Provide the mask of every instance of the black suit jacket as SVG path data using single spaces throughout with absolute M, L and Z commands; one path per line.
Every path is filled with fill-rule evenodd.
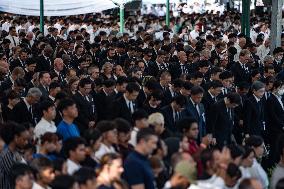
M 265 108 L 266 112 L 265 111 L 267 120 L 266 122 L 267 124 L 267 129 L 271 135 L 279 135 L 279 134 L 284 132 L 284 111 L 280 103 L 274 94 L 271 94 L 269 98 L 267 99 Z
M 157 77 L 159 75 L 160 71 L 160 70 L 156 62 L 151 62 L 148 66 L 148 74 L 154 77 Z
M 244 124 L 245 132 L 250 135 L 257 135 L 261 136 L 262 133 L 261 133 L 264 129 L 264 123 L 263 125 L 264 119 L 264 104 L 262 100 L 260 100 L 257 104 L 257 102 L 254 96 L 249 97 L 244 103 L 244 109 L 243 107 L 244 115 Z
M 176 123 L 173 116 L 173 110 L 171 106 L 172 105 L 168 105 L 161 108 L 161 113 L 163 114 L 165 121 L 165 128 L 169 130 L 172 133 L 176 133 L 180 132 L 180 129 L 176 127 Z
M 182 65 L 178 62 L 176 63 L 170 64 L 170 72 L 173 79 L 179 78 L 181 76 L 182 72 Z M 184 64 L 183 73 L 188 74 L 190 71 L 189 64 Z
M 131 111 L 129 109 L 123 96 L 122 97 L 114 101 L 112 111 L 112 118 L 119 118 L 117 117 L 123 118 L 131 123 L 133 122 L 132 117 Z M 134 108 L 135 110 L 135 105 Z
M 142 88 L 139 92 L 139 93 L 136 100 L 137 106 L 138 108 L 142 108 L 144 104 L 146 99 L 146 95 L 143 89 Z
M 35 126 L 35 122 L 34 121 L 33 116 L 29 111 L 24 101 L 25 100 L 21 100 L 13 109 L 13 120 L 16 122 L 21 124 L 26 122 L 30 123 L 34 126 Z
M 52 66 L 51 67 L 52 63 L 50 58 L 47 59 L 42 55 L 38 57 L 37 62 L 36 68 L 36 72 L 46 71 L 49 72 L 51 70 Z
M 78 116 L 75 120 L 76 125 L 77 124 L 79 129 L 81 133 L 85 133 L 83 132 L 87 129 L 90 121 L 95 121 L 96 116 L 96 112 L 93 110 L 95 110 L 93 106 L 95 105 L 92 97 L 90 96 L 88 96 L 89 100 L 88 102 L 78 91 L 74 96 L 73 94 L 73 98 L 76 103 L 76 105 L 78 109 Z
M 25 63 L 24 62 L 20 63 L 22 62 L 18 59 L 11 61 L 11 62 L 9 67 L 10 71 L 14 71 L 12 70 L 16 67 L 22 67 L 24 70 L 25 66 Z
M 42 98 L 47 99 L 49 95 L 49 91 L 42 85 L 40 84 L 38 87 L 42 93 Z
M 246 71 L 244 68 L 243 69 L 239 62 L 236 62 L 232 67 L 231 69 L 233 74 L 234 74 L 234 80 L 235 84 L 238 84 L 242 82 L 246 82 L 250 83 L 250 68 L 248 68 L 248 66 Z
M 210 113 L 210 111 L 212 107 L 217 101 L 213 98 L 211 96 L 207 90 L 204 94 L 203 98 L 201 102 L 204 106 L 205 111 L 206 123 L 208 123 L 209 119 L 208 121 L 208 117 Z
M 227 110 L 224 100 L 221 100 L 219 101 L 213 105 L 209 115 L 209 120 L 208 124 L 210 129 L 208 130 L 212 132 L 214 138 L 216 138 L 217 144 L 217 146 L 222 147 L 226 145 L 231 143 L 231 138 L 234 121 L 233 123 L 234 113 L 234 112 L 235 111 L 231 110 L 231 117 Z
M 103 120 L 107 120 L 111 118 L 111 113 L 110 115 L 111 109 L 111 105 L 113 101 L 114 97 L 112 96 L 106 96 L 106 94 L 102 91 L 101 91 L 95 94 L 95 104 L 97 109 L 98 121 Z
M 10 89 L 13 85 L 12 81 L 11 80 L 9 76 L 8 78 L 7 78 L 2 82 L 0 84 L 0 93 L 4 92 L 6 90 Z

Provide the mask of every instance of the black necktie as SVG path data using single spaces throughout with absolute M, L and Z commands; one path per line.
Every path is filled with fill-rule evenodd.
M 12 38 L 14 46 L 17 46 L 13 35 Z

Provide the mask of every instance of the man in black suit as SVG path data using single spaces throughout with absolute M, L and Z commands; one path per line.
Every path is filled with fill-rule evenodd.
M 205 111 L 204 106 L 201 102 L 204 92 L 203 88 L 199 86 L 193 86 L 190 90 L 190 96 L 187 103 L 185 108 L 183 112 L 182 113 L 184 117 L 189 117 L 193 118 L 197 121 L 199 128 L 199 137 L 198 135 L 199 142 L 206 134 L 205 115 Z
M 220 81 L 213 81 L 209 83 L 209 89 L 206 91 L 205 92 L 202 101 L 201 101 L 204 106 L 205 112 L 206 122 L 208 123 L 209 120 L 208 119 L 210 111 L 212 107 L 217 101 L 217 96 L 221 93 L 223 85 L 222 84 Z
M 171 103 L 173 98 L 178 95 L 180 94 L 180 90 L 182 89 L 184 85 L 183 86 L 184 82 L 180 79 L 175 79 L 164 93 L 163 103 L 167 105 Z
M 71 56 L 71 61 L 70 63 L 71 67 L 76 68 L 74 69 L 78 69 L 79 63 L 80 63 L 79 60 L 83 54 L 84 53 L 84 49 L 83 46 L 79 45 L 78 44 L 75 48 L 74 54 Z
M 92 127 L 95 125 L 96 117 L 96 109 L 93 97 L 89 95 L 92 89 L 92 84 L 91 80 L 87 78 L 84 78 L 80 80 L 78 87 L 79 90 L 73 96 L 73 98 L 76 103 L 76 105 L 78 109 L 78 116 L 75 120 L 76 125 L 78 125 L 78 127 L 81 133 L 84 133 L 87 129 Z
M 236 84 L 238 84 L 242 82 L 250 82 L 250 72 L 251 72 L 250 68 L 247 63 L 250 59 L 250 54 L 249 50 L 246 49 L 241 51 L 239 57 L 239 61 L 234 64 L 231 69 L 234 75 L 235 83 Z
M 54 50 L 56 49 L 58 41 L 58 35 L 57 37 L 58 33 L 58 29 L 53 27 L 52 27 L 48 29 L 50 30 L 49 31 L 51 35 L 50 36 L 48 39 L 49 43 Z
M 169 67 L 172 69 L 170 69 L 172 77 L 175 79 L 180 77 L 182 73 L 183 74 L 188 74 L 189 72 L 189 67 L 186 53 L 183 51 L 179 51 L 181 52 L 178 52 L 177 56 L 179 61 L 178 63 L 172 64 L 173 65 Z
M 9 67 L 10 71 L 14 71 L 12 70 L 16 67 L 20 67 L 24 69 L 26 66 L 26 62 L 28 58 L 28 53 L 25 49 L 21 49 L 23 50 L 20 50 L 19 54 L 19 58 L 14 60 L 11 62 Z
M 250 136 L 255 135 L 262 136 L 262 135 L 266 128 L 265 129 L 264 105 L 262 97 L 264 96 L 265 90 L 265 84 L 259 81 L 256 81 L 252 84 L 251 89 L 253 94 L 244 103 L 243 113 L 244 117 L 244 123 L 245 133 Z
M 0 83 L 0 94 L 6 90 L 11 88 L 13 85 L 13 84 L 17 78 L 24 78 L 25 74 L 24 70 L 20 67 L 16 67 L 12 72 L 11 76 L 6 78 L 3 82 Z
M 36 72 L 46 71 L 49 72 L 52 68 L 52 63 L 51 58 L 53 51 L 52 47 L 48 46 L 46 46 L 43 51 L 43 54 L 42 55 L 38 57 L 37 62 L 36 68 Z
M 95 105 L 96 103 L 98 121 L 103 120 L 107 120 L 111 118 L 111 114 L 110 114 L 112 111 L 111 107 L 113 100 L 114 102 L 114 96 L 113 98 L 115 86 L 116 84 L 114 80 L 110 79 L 107 80 L 103 81 L 103 86 L 101 90 L 96 94 L 95 95 Z
M 172 134 L 176 134 L 180 133 L 180 128 L 178 128 L 177 129 L 176 124 L 182 117 L 181 113 L 184 108 L 185 108 L 186 103 L 186 99 L 183 95 L 179 95 L 175 97 L 174 97 L 172 102 L 168 105 L 167 105 L 160 109 L 164 117 L 165 121 L 165 128 L 169 130 Z
M 127 88 L 126 86 L 126 91 L 121 98 L 118 99 L 114 101 L 113 106 L 113 110 L 112 108 L 113 114 L 112 118 L 116 118 L 118 117 L 123 118 L 132 123 L 132 114 L 135 110 L 137 106 L 136 105 L 135 100 L 136 100 L 139 93 L 140 89 L 139 85 L 135 83 L 128 83 Z
M 52 82 L 51 82 L 49 86 L 49 93 L 48 100 L 53 101 L 51 102 L 55 102 L 56 95 L 61 91 L 61 85 L 56 81 Z
M 159 83 L 154 79 L 149 79 L 151 80 L 146 81 L 144 85 L 140 91 L 139 90 L 139 94 L 136 100 L 137 104 L 138 109 L 139 108 L 142 108 L 146 99 L 147 99 L 148 95 L 150 94 L 159 87 Z
M 29 58 L 28 60 L 27 58 L 26 64 L 24 69 L 25 73 L 25 77 L 24 77 L 27 82 L 31 81 L 35 72 L 34 73 L 36 66 L 36 62 L 33 58 Z
M 268 137 L 271 150 L 271 165 L 274 165 L 274 162 L 275 164 L 277 159 L 276 154 L 276 149 L 277 143 L 276 145 L 276 140 L 279 136 L 280 135 L 284 133 L 284 107 L 282 99 L 282 97 L 284 93 L 284 84 L 280 81 L 275 81 L 273 84 L 272 92 L 270 96 L 268 98 L 266 102 L 265 111 L 266 109 L 266 121 Z
M 43 71 L 39 73 L 39 85 L 38 87 L 42 93 L 42 97 L 46 99 L 48 98 L 49 94 L 49 86 L 51 82 L 51 78 L 49 72 Z
M 282 70 L 282 66 L 283 62 L 282 62 L 284 51 L 282 48 L 283 47 L 276 47 L 273 52 L 274 62 L 273 60 L 273 65 L 276 73 L 278 73 Z
M 212 133 L 214 143 L 215 141 L 217 145 L 217 146 L 222 148 L 224 145 L 228 145 L 232 143 L 232 131 L 234 123 L 234 108 L 241 104 L 241 98 L 239 94 L 235 93 L 229 93 L 224 99 L 219 101 L 213 105 L 210 114 L 209 113 L 208 133 Z
M 220 65 L 221 61 L 221 57 L 223 52 L 226 48 L 226 43 L 222 42 L 220 42 L 215 45 L 215 49 L 212 51 L 211 52 L 211 56 L 210 61 L 212 65 Z
M 14 121 L 21 124 L 24 123 L 29 123 L 35 126 L 38 121 L 37 118 L 38 112 L 35 111 L 34 105 L 40 101 L 40 98 L 42 94 L 40 90 L 37 88 L 30 88 L 28 92 L 25 98 L 24 98 L 14 107 L 13 112 L 13 121 Z
M 154 63 L 151 61 L 151 59 L 153 55 L 152 50 L 151 50 L 147 48 L 145 50 L 144 48 L 143 56 L 143 60 L 145 65 L 145 69 L 144 71 L 145 75 L 148 75 L 149 71 L 149 65 Z
M 60 58 L 56 58 L 54 61 L 53 65 L 54 69 L 53 68 L 52 73 L 55 73 L 58 77 L 58 81 L 61 83 L 63 83 L 65 78 L 64 69 L 64 64 L 62 59 Z
M 155 62 L 151 62 L 151 64 L 149 64 L 149 70 L 148 68 L 149 74 L 150 75 L 156 77 L 157 77 L 162 70 L 167 70 L 168 68 L 166 66 L 164 60 L 165 62 L 165 51 L 161 50 L 160 49 L 157 53 L 157 57 Z
M 223 87 L 222 92 L 218 95 L 217 99 L 218 97 L 218 101 L 219 99 L 223 99 L 227 94 L 233 91 L 232 85 L 234 80 L 234 76 L 233 76 L 232 72 L 228 71 L 225 71 L 223 72 L 219 75 L 219 77 L 223 85 Z

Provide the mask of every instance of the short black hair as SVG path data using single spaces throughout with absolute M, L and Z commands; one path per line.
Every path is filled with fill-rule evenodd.
M 209 88 L 214 88 L 212 89 L 221 88 L 223 87 L 223 85 L 220 81 L 216 80 L 212 81 L 209 83 Z
M 2 123 L 0 126 L 1 132 L 0 130 L 1 137 L 5 143 L 7 145 L 8 145 L 14 140 L 15 136 L 19 136 L 24 132 L 28 129 L 27 128 L 21 124 L 21 125 L 17 123 L 13 122 L 8 122 L 6 123 Z
M 116 84 L 115 80 L 111 79 L 106 79 L 108 80 L 103 81 L 103 85 L 108 88 L 111 87 L 115 86 Z
M 259 136 L 255 135 L 253 135 L 251 136 L 245 140 L 245 145 L 249 146 L 250 147 L 257 147 L 261 146 L 264 142 L 263 138 Z
M 58 175 L 60 176 L 56 176 L 54 180 L 52 181 L 51 185 L 52 189 L 72 189 L 72 188 L 76 181 L 75 178 L 69 175 Z
M 179 106 L 184 107 L 186 104 L 186 97 L 182 95 L 178 95 L 176 96 L 171 100 L 174 102 L 178 105 L 181 105 Z
M 133 82 L 129 82 L 131 83 L 128 83 L 126 87 L 126 91 L 130 92 L 128 93 L 139 92 L 140 90 L 140 89 L 139 85 Z
M 75 103 L 76 105 L 75 101 L 69 98 L 64 98 L 66 99 L 63 99 L 59 102 L 58 107 L 57 107 L 60 112 L 62 113 L 63 111 L 64 110 L 71 106 L 73 106 Z
M 122 118 L 116 118 L 114 121 L 114 123 L 116 126 L 117 131 L 120 133 L 126 133 L 130 132 L 132 127 L 130 123 L 126 120 Z
M 25 175 L 33 173 L 34 171 L 31 166 L 28 165 L 24 163 L 15 163 L 11 168 L 11 177 L 14 185 L 16 184 L 16 180 L 20 177 L 25 176 Z
M 132 115 L 132 117 L 133 121 L 140 120 L 144 118 L 148 118 L 148 113 L 143 109 L 139 109 L 135 111 Z
M 116 84 L 121 85 L 128 82 L 128 81 L 127 77 L 123 76 L 119 76 L 116 81 Z
M 92 180 L 96 178 L 96 174 L 94 170 L 90 168 L 84 167 L 82 168 L 81 168 L 74 173 L 73 176 L 78 183 L 79 185 L 84 184 L 86 184 L 88 180 Z
M 101 120 L 103 121 L 99 121 L 96 125 L 96 127 L 102 134 L 108 131 L 114 130 L 116 128 L 114 123 L 111 121 L 105 120 Z
M 78 86 L 82 88 L 86 87 L 85 86 L 85 85 L 92 84 L 92 81 L 88 78 L 82 78 L 79 82 Z
M 204 93 L 204 89 L 202 87 L 198 86 L 193 86 L 191 89 L 191 95 L 195 95 L 202 94 Z
M 198 123 L 198 121 L 196 119 L 188 117 L 184 117 L 186 118 L 183 118 L 177 122 L 177 129 L 178 127 L 181 131 L 185 132 L 189 130 L 190 130 L 190 127 L 191 129 L 193 123 Z
M 229 163 L 227 168 L 227 172 L 226 170 L 227 175 L 231 177 L 232 178 L 237 178 L 237 179 L 241 178 L 242 174 L 241 171 L 237 165 L 233 163 Z
M 229 99 L 230 103 L 234 103 L 240 105 L 241 103 L 241 98 L 239 94 L 235 92 L 230 92 L 229 94 L 228 92 L 227 98 Z
M 139 130 L 137 134 L 137 144 L 142 140 L 147 140 L 145 141 L 150 140 L 148 139 L 152 136 L 157 136 L 153 129 L 149 128 L 144 128 L 140 130 Z
M 61 89 L 61 85 L 58 83 L 60 82 L 54 81 L 52 82 L 51 82 L 49 86 L 49 90 L 54 89 L 60 87 Z
M 230 151 L 232 159 L 236 159 L 238 157 L 242 157 L 244 155 L 245 151 L 243 147 L 239 145 L 235 144 L 233 144 L 229 146 Z
M 89 146 L 93 145 L 101 136 L 102 133 L 96 128 L 91 128 L 87 130 L 84 133 L 84 139 L 86 140 L 86 144 Z
M 48 74 L 46 73 L 51 74 L 49 72 L 45 71 L 41 71 L 39 74 L 39 79 L 42 79 L 44 74 Z
M 63 144 L 63 151 L 66 157 L 69 158 L 69 152 L 72 151 L 76 150 L 76 149 L 79 145 L 86 144 L 86 143 L 85 139 L 84 139 L 80 137 L 73 137 L 66 139 Z
M 39 173 L 47 168 L 53 168 L 53 166 L 52 161 L 45 157 L 39 157 L 41 158 L 37 158 L 33 159 L 31 163 L 30 164 L 33 169 L 39 174 Z
M 44 111 L 49 111 L 47 110 L 51 107 L 54 107 L 55 106 L 53 102 L 50 100 L 46 100 L 42 101 L 39 105 L 39 109 L 40 108 L 42 115 Z
M 219 78 L 222 80 L 230 78 L 234 77 L 233 76 L 232 72 L 228 71 L 223 71 L 225 72 L 220 73 Z

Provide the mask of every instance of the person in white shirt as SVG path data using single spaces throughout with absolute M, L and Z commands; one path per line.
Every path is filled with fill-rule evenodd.
M 263 62 L 264 58 L 269 54 L 270 50 L 270 40 L 268 39 L 266 40 L 265 40 L 264 44 L 260 45 L 257 49 L 257 51 L 256 56 L 257 54 L 262 62 Z
M 245 146 L 245 152 L 242 158 L 241 167 L 240 167 L 242 174 L 242 179 L 251 178 L 252 176 L 250 172 L 250 168 L 252 167 L 255 156 L 253 149 L 247 146 Z
M 66 139 L 63 144 L 64 148 L 64 152 L 67 157 L 67 164 L 66 162 L 67 168 L 67 173 L 70 175 L 74 174 L 73 173 L 81 168 L 80 162 L 84 161 L 86 157 L 86 150 L 85 143 L 86 143 L 84 139 L 80 137 L 73 137 Z
M 131 133 L 131 136 L 129 142 L 131 145 L 136 146 L 137 140 L 137 135 L 138 131 L 144 128 L 148 128 L 149 127 L 148 118 L 148 114 L 143 110 L 138 110 L 134 112 L 132 116 L 134 123 L 134 127 Z
M 100 147 L 95 153 L 95 158 L 99 160 L 101 160 L 102 156 L 108 153 L 114 153 L 116 152 L 113 146 L 113 145 L 117 144 L 117 131 L 114 124 L 110 121 L 100 121 L 96 126 L 96 127 L 102 134 L 102 141 Z
M 52 162 L 48 159 L 43 157 L 39 158 L 34 159 L 31 163 L 31 165 L 35 170 L 36 172 L 35 177 L 35 181 L 33 184 L 33 185 L 32 189 L 51 189 L 49 186 L 55 177 L 54 169 L 53 166 Z
M 255 158 L 254 158 L 252 167 L 249 169 L 252 176 L 252 177 L 256 178 L 260 181 L 264 189 L 268 188 L 269 184 L 269 182 L 267 174 L 260 164 L 257 160 L 262 158 L 265 152 L 264 143 L 263 139 L 259 136 L 251 135 L 253 136 L 251 136 L 245 140 L 245 144 L 253 149 L 255 154 Z
M 199 35 L 201 28 L 199 27 L 200 26 L 196 24 L 194 28 L 195 29 L 191 31 L 190 34 L 190 35 L 192 39 L 195 39 L 200 36 Z
M 56 115 L 56 111 L 54 103 L 48 100 L 41 102 L 40 104 L 40 108 L 43 115 L 40 121 L 36 126 L 34 130 L 35 138 L 36 139 L 38 139 L 47 132 L 56 133 L 56 129 L 57 129 L 54 122 L 52 121 L 55 119 Z
M 10 49 L 19 45 L 19 39 L 17 35 L 16 28 L 13 26 L 12 25 L 9 29 L 9 35 L 5 38 L 8 39 L 11 41 L 10 45 Z

